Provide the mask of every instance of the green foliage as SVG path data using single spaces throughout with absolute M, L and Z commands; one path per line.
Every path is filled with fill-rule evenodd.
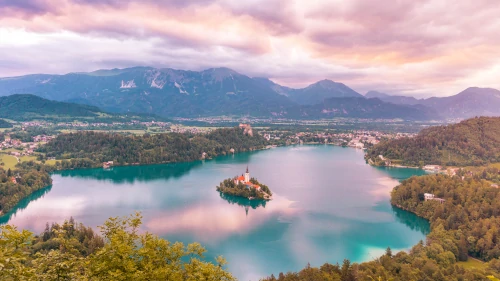
M 96 167 L 107 161 L 114 161 L 116 165 L 135 164 L 133 163 L 144 164 L 193 161 L 202 159 L 203 153 L 206 153 L 205 159 L 230 153 L 231 147 L 237 152 L 248 151 L 263 148 L 267 143 L 263 137 L 257 134 L 250 136 L 243 133 L 243 129 L 237 128 L 217 129 L 205 135 L 195 135 L 175 133 L 163 134 L 146 134 L 141 136 L 91 132 L 82 132 L 66 134 L 61 134 L 39 150 L 45 153 L 47 157 L 55 157 L 59 159 L 68 159 L 60 164 L 62 168 Z
M 497 243 L 497 237 L 500 237 L 500 189 L 491 186 L 491 178 L 499 179 L 500 175 L 500 170 L 496 168 L 484 168 L 483 170 L 475 173 L 461 171 L 460 174 L 465 174 L 464 179 L 459 175 L 452 177 L 440 174 L 417 177 L 413 177 L 404 181 L 392 191 L 391 203 L 429 220 L 431 224 L 432 232 L 428 235 L 428 240 L 436 240 L 446 249 L 454 254 L 455 258 L 459 260 L 467 260 L 467 254 L 486 261 L 500 257 L 500 243 Z M 436 201 L 423 201 L 423 193 L 429 193 L 446 200 L 442 205 Z
M 38 190 L 50 185 L 52 181 L 48 172 L 43 165 L 32 162 L 20 163 L 15 171 L 0 169 L 0 213 L 6 213 L 18 203 L 21 199 Z M 15 178 L 16 183 L 12 182 L 12 178 Z
M 393 160 L 401 160 L 401 165 L 420 166 L 431 164 L 453 166 L 480 166 L 489 163 L 500 162 L 500 121 L 500 117 L 481 117 L 467 120 L 456 124 L 445 126 L 438 126 L 423 130 L 414 138 L 404 138 L 386 141 L 381 142 L 369 150 L 366 157 L 375 162 L 378 161 L 378 156 L 382 155 L 386 158 Z
M 13 126 L 12 124 L 2 119 L 0 119 L 0 128 L 12 128 Z
M 81 105 L 70 103 L 52 101 L 32 95 L 19 94 L 8 96 L 0 97 L 0 118 L 7 118 L 15 120 L 28 120 L 34 117 L 49 116 L 53 116 L 57 115 L 64 116 L 95 117 L 97 112 L 101 111 L 96 107 L 85 105 Z
M 28 246 L 30 243 L 33 235 L 28 231 L 24 230 L 20 232 L 15 227 L 8 225 L 4 226 L 0 226 L 0 280 L 10 281 L 11 280 L 27 280 L 33 277 L 33 269 L 29 267 L 29 257 Z
M 149 233 L 139 233 L 139 228 L 142 222 L 140 214 L 131 216 L 123 218 L 110 218 L 101 228 L 102 238 L 91 233 L 92 239 L 99 242 L 98 247 L 91 251 L 80 238 L 89 234 L 90 229 L 83 226 L 75 226 L 72 220 L 65 222 L 62 226 L 56 225 L 46 229 L 42 235 L 34 237 L 28 230 L 20 232 L 14 227 L 8 225 L 0 227 L 0 280 L 51 280 L 79 280 L 83 281 L 120 280 L 144 280 L 195 281 L 199 280 L 228 281 L 236 280 L 233 276 L 224 269 L 225 260 L 219 256 L 214 263 L 207 262 L 202 259 L 205 249 L 196 243 L 185 246 L 181 243 L 172 243 Z M 58 246 L 51 249 L 40 250 L 37 244 L 53 242 Z M 88 251 L 82 251 L 78 248 L 87 248 Z

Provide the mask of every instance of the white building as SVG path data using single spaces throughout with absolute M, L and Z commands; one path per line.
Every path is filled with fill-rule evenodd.
M 436 195 L 428 193 L 424 193 L 424 197 L 425 201 L 432 200 L 436 197 L 434 196 Z

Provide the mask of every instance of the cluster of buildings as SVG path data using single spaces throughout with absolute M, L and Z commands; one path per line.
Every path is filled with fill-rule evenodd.
M 10 154 L 16 157 L 32 155 L 36 149 L 39 145 L 38 142 L 46 142 L 53 138 L 52 136 L 40 135 L 33 137 L 33 142 L 22 142 L 21 140 L 8 138 L 2 142 L 0 142 L 0 150 L 13 148 L 19 151 L 11 151 Z
M 45 121 L 38 121 L 22 122 L 22 128 L 31 127 L 47 127 L 54 126 L 60 129 L 71 129 L 78 128 L 76 129 L 101 128 L 110 128 L 108 129 L 127 127 L 150 127 L 169 128 L 172 124 L 169 122 L 151 121 L 145 122 L 135 120 L 128 122 L 114 122 L 110 123 L 100 122 L 63 122 L 53 123 Z
M 43 135 L 38 135 L 34 137 L 33 138 L 33 142 L 47 142 L 55 137 L 51 136 Z
M 186 133 L 199 134 L 211 132 L 214 129 L 210 128 L 205 129 L 201 128 L 195 127 L 175 126 L 171 126 L 170 129 L 171 132 L 180 133 Z
M 247 166 L 246 172 L 240 176 L 235 177 L 233 180 L 236 185 L 240 184 L 240 183 L 244 185 L 247 189 L 253 188 L 259 191 L 260 191 L 261 187 L 259 185 L 251 183 L 250 180 L 250 174 Z
M 298 132 L 291 134 L 287 131 L 266 131 L 262 132 L 263 136 L 269 141 L 273 140 L 278 141 L 284 141 L 288 144 L 319 143 L 341 145 L 362 149 L 369 145 L 374 145 L 378 143 L 383 139 L 397 139 L 403 137 L 411 137 L 416 134 L 402 133 L 385 133 L 377 131 L 370 131 L 358 130 L 355 131 L 340 133 L 326 131 L 312 132 Z

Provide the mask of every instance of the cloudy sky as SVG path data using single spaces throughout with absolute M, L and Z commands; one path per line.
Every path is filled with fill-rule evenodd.
M 371 90 L 424 97 L 431 95 L 443 96 L 455 94 L 470 86 L 500 88 L 500 6 L 498 0 L 410 0 L 406 1 L 346 0 L 126 0 L 0 0 L 0 76 L 13 76 L 31 73 L 54 73 L 61 74 L 78 71 L 90 71 L 103 68 L 119 68 L 139 65 L 194 70 L 224 66 L 251 76 L 266 76 L 279 83 L 294 87 L 301 87 L 324 78 L 344 83 L 362 93 Z

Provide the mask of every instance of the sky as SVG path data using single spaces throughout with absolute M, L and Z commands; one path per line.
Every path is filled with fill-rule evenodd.
M 500 5 L 497 0 L 410 0 L 406 1 L 344 0 L 143 0 L 0 0 L 0 78 L 36 73 L 60 74 L 101 69 L 140 66 L 164 67 L 189 70 L 201 70 L 213 67 L 228 67 L 248 76 L 264 76 L 289 87 L 302 87 L 325 78 L 344 83 L 360 93 L 375 90 L 391 94 L 412 95 L 418 97 L 453 95 L 471 86 L 500 88 Z

